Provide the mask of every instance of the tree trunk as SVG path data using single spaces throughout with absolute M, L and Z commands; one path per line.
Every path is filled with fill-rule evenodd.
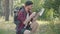
M 5 21 L 9 21 L 9 11 L 10 13 L 9 6 L 9 0 L 5 0 L 5 7 L 4 5 L 5 11 L 4 9 L 5 13 Z
M 60 5 L 59 7 L 59 16 L 60 14 Z M 59 18 L 60 20 L 60 15 Z
M 5 8 L 4 9 L 5 5 L 5 0 L 2 0 L 1 5 L 3 14 L 1 15 L 5 16 L 5 10 L 4 12 Z
M 0 10 L 1 8 L 1 0 L 0 1 Z
M 1 0 L 0 1 L 0 16 L 1 14 Z
M 13 0 L 9 0 L 9 5 L 10 11 L 10 15 L 13 16 Z

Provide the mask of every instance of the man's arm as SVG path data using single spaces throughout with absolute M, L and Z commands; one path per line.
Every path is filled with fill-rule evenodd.
M 42 15 L 45 9 L 43 8 L 42 7 L 41 11 L 36 14 L 36 15 L 33 19 L 33 21 L 36 21 L 39 16 L 43 16 Z
M 31 20 L 31 18 L 33 18 L 33 21 L 32 21 L 33 22 L 33 21 L 36 21 L 39 16 L 41 16 L 43 13 L 44 12 L 44 9 L 41 9 L 41 11 L 37 13 L 36 12 L 34 12 L 30 15 L 30 17 L 26 19 L 24 22 L 26 28 L 27 24 Z M 34 17 L 34 18 L 33 18 Z
M 23 28 L 26 28 L 28 22 L 34 17 L 36 13 L 34 12 L 30 15 L 31 16 L 24 21 L 25 27 Z

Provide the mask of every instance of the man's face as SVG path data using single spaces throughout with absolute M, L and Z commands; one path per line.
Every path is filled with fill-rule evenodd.
M 32 9 L 33 5 L 29 5 L 28 8 L 30 11 Z

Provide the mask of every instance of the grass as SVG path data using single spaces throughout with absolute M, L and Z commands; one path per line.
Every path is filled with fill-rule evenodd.
M 54 23 L 53 22 L 45 21 L 43 21 L 39 20 L 41 21 L 37 21 L 39 25 L 39 27 L 36 34 L 60 34 L 60 21 L 56 20 L 58 21 L 53 21 L 57 23 L 52 24 Z M 15 29 L 16 26 L 13 22 L 13 18 L 12 20 L 11 16 L 9 21 L 4 21 L 4 19 L 0 18 L 0 34 L 15 34 L 16 30 Z
M 0 34 L 15 34 L 15 31 L 13 30 L 6 29 L 8 30 L 4 29 L 0 29 Z
M 16 30 L 15 32 L 15 25 L 12 20 L 6 21 L 3 20 L 5 19 L 0 18 L 0 34 L 15 34 Z

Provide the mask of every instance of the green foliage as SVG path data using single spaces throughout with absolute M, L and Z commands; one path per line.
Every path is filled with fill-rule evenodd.
M 53 18 L 53 9 L 52 8 L 50 9 L 45 9 L 45 11 L 41 17 L 40 18 L 40 19 L 45 20 L 52 20 Z
M 51 20 L 49 24 L 48 24 L 52 31 L 53 32 L 56 34 L 60 34 L 60 22 L 59 24 L 60 21 L 58 20 L 53 20 L 52 22 Z
M 14 3 L 14 8 L 22 6 L 21 5 L 21 1 L 17 0 L 15 0 Z
M 21 3 L 24 3 L 28 0 L 21 0 Z
M 34 12 L 38 12 L 39 10 L 39 8 L 40 10 L 42 5 L 40 4 L 41 0 L 32 0 L 34 4 L 33 5 L 33 9 L 32 9 Z
M 45 8 L 49 9 L 53 8 L 54 9 L 53 13 L 54 12 L 53 16 L 54 15 L 53 17 L 59 17 L 60 13 L 60 7 L 59 9 L 60 5 L 60 0 L 46 0 L 43 6 Z

